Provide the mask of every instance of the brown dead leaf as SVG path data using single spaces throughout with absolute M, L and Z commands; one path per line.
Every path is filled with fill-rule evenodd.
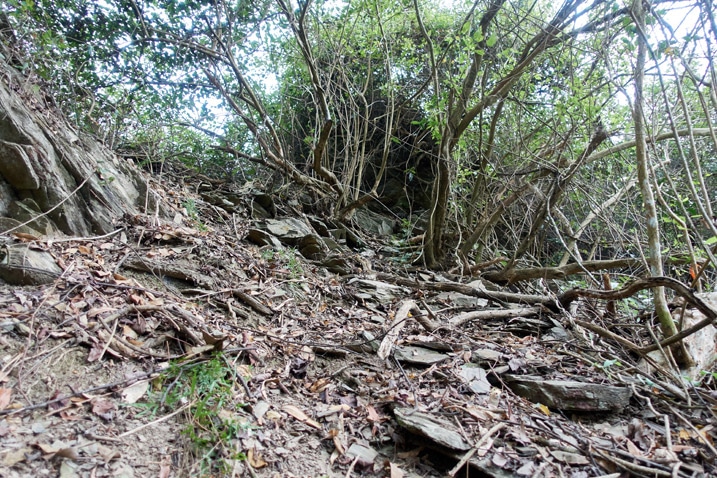
M 202 345 L 204 346 L 200 346 L 190 347 L 186 355 L 187 358 L 203 354 L 214 350 L 214 345 Z
M 55 456 L 66 458 L 73 460 L 77 460 L 78 456 L 77 452 L 71 447 L 64 446 L 64 444 L 53 443 L 52 445 L 42 443 L 38 443 L 36 446 L 40 449 L 45 456 L 45 458 L 51 458 Z
M 122 333 L 123 337 L 136 340 L 138 338 L 138 334 L 130 327 L 127 325 L 123 325 L 122 329 Z
M 157 306 L 161 306 L 165 304 L 165 303 L 164 299 L 154 297 L 151 293 L 147 292 L 146 293 L 146 294 L 149 299 L 147 302 L 148 305 Z
M 92 412 L 105 420 L 109 421 L 114 418 L 114 412 L 117 408 L 115 403 L 113 401 L 103 398 L 96 398 L 91 400 L 92 406 Z
M 102 307 L 93 307 L 89 310 L 87 312 L 87 317 L 91 319 L 93 319 L 98 316 L 98 315 L 103 314 L 106 312 L 113 312 L 118 309 L 115 307 L 104 306 Z
M 90 350 L 87 357 L 87 361 L 91 363 L 97 361 L 101 359 L 104 353 L 105 348 L 103 343 L 95 343 Z
M 2 465 L 9 468 L 21 462 L 26 460 L 26 455 L 33 451 L 29 448 L 20 448 L 22 449 L 12 450 L 4 454 L 2 461 Z
M 4 388 L 0 388 L 0 410 L 4 410 L 10 403 L 12 395 L 12 389 Z
M 39 443 L 36 446 L 45 454 L 52 454 L 56 453 L 59 449 L 49 444 Z
M 118 451 L 109 447 L 99 444 L 97 446 L 97 450 L 99 454 L 106 463 L 108 463 L 113 460 L 121 457 L 121 453 Z
M 65 407 L 70 404 L 70 400 L 66 399 L 55 402 L 53 401 L 58 399 L 63 395 L 57 389 L 49 399 L 54 402 L 48 405 L 48 411 L 55 411 Z
M 644 455 L 642 451 L 634 444 L 632 440 L 626 438 L 626 443 L 628 450 L 629 453 L 634 456 L 639 457 L 643 457 Z
M 92 252 L 90 247 L 83 245 L 79 245 L 78 248 L 78 250 L 81 254 L 86 255 L 90 255 L 91 253 Z
M 55 456 L 66 458 L 71 460 L 76 461 L 78 460 L 79 456 L 75 449 L 70 447 L 65 447 L 60 449 L 56 452 Z
M 167 456 L 165 456 L 162 460 L 160 464 L 160 467 L 159 478 L 169 478 L 172 469 L 171 464 L 171 458 Z
M 12 234 L 15 238 L 23 242 L 29 242 L 39 240 L 39 237 L 31 234 L 25 233 L 17 232 Z
M 113 275 L 113 279 L 118 282 L 125 282 L 129 280 L 128 278 L 118 273 L 114 273 Z
M 314 420 L 310 418 L 302 411 L 298 407 L 291 405 L 285 405 L 282 409 L 284 412 L 292 416 L 299 421 L 319 430 L 323 428 L 319 423 Z
M 293 405 L 286 405 L 281 409 L 301 422 L 308 420 L 310 418 L 306 414 L 297 407 Z
M 332 439 L 336 450 L 340 455 L 344 455 L 346 453 L 346 449 L 342 443 L 338 435 L 337 434 L 332 437 Z
M 380 415 L 378 413 L 373 406 L 369 405 L 366 408 L 368 414 L 367 419 L 371 422 L 375 423 L 379 423 L 382 419 Z
M 317 393 L 323 390 L 329 385 L 331 384 L 331 379 L 327 378 L 324 377 L 319 379 L 310 385 L 309 390 L 313 393 Z
M 256 453 L 253 448 L 248 450 L 247 455 L 247 459 L 250 465 L 255 469 L 259 469 L 267 466 L 267 462 L 262 458 L 260 454 Z

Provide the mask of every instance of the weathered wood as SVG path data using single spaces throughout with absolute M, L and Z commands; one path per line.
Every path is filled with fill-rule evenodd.
M 550 302 L 550 298 L 540 295 L 534 295 L 513 293 L 498 291 L 490 291 L 475 288 L 469 285 L 455 282 L 431 282 L 408 279 L 384 273 L 375 273 L 376 279 L 420 290 L 444 291 L 452 291 L 459 292 L 463 294 L 498 302 L 513 303 L 519 303 L 532 305 L 541 304 L 546 304 Z
M 580 264 L 574 263 L 567 264 L 559 267 L 550 267 L 523 269 L 510 269 L 506 271 L 493 271 L 484 273 L 482 277 L 496 283 L 509 283 L 511 284 L 523 281 L 537 279 L 564 279 L 571 275 L 582 274 L 586 271 L 591 272 L 604 270 L 641 267 L 643 264 L 642 260 L 630 258 L 623 258 L 625 259 L 589 261 L 585 261 Z

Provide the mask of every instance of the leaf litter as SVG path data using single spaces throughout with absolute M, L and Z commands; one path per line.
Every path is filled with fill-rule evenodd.
M 513 314 L 499 302 L 462 295 L 458 277 L 422 271 L 391 284 L 385 279 L 398 273 L 378 239 L 363 235 L 363 256 L 346 247 L 334 261 L 351 270 L 345 277 L 330 273 L 319 262 L 304 259 L 296 248 L 252 244 L 245 239 L 256 222 L 245 212 L 230 212 L 195 197 L 202 223 L 182 215 L 182 200 L 193 193 L 167 183 L 163 201 L 174 221 L 148 216 L 125 217 L 114 235 L 101 238 L 21 238 L 51 253 L 63 272 L 51 285 L 0 288 L 0 476 L 92 477 L 255 476 L 261 477 L 360 476 L 410 477 L 423 476 L 705 476 L 714 474 L 715 395 L 711 369 L 704 371 L 703 379 L 687 383 L 638 366 L 635 355 L 571 322 L 569 314 L 523 308 Z M 613 386 L 626 393 L 601 409 L 589 397 Z M 603 320 L 586 300 L 575 313 L 585 320 Z M 431 290 L 411 286 L 431 281 Z M 541 386 L 540 402 L 532 392 Z

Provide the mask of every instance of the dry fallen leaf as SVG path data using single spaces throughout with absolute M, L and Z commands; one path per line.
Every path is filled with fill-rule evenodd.
M 92 405 L 92 412 L 104 419 L 108 421 L 114 419 L 114 412 L 117 408 L 115 403 L 110 400 L 102 398 L 96 398 L 91 401 Z
M 4 454 L 2 461 L 2 465 L 9 468 L 25 460 L 26 460 L 26 453 L 28 454 L 33 451 L 29 448 L 20 448 L 22 449 L 12 450 Z
M 108 463 L 113 460 L 121 457 L 121 453 L 118 451 L 109 447 L 100 444 L 96 447 L 99 454 L 106 463 Z
M 314 420 L 310 418 L 302 411 L 298 407 L 291 405 L 286 405 L 281 409 L 285 412 L 301 422 L 302 422 L 317 429 L 322 429 L 322 427 L 319 423 Z
M 39 240 L 39 237 L 32 234 L 17 232 L 12 234 L 13 236 L 23 242 L 28 242 L 32 241 Z
M 317 393 L 323 390 L 332 383 L 330 378 L 321 378 L 316 381 L 310 385 L 309 390 L 313 393 Z
M 250 465 L 255 469 L 259 469 L 265 467 L 267 463 L 261 456 L 261 455 L 256 453 L 253 448 L 248 450 L 247 455 L 247 459 Z
M 12 389 L 4 388 L 0 388 L 0 410 L 4 410 L 9 404 L 11 400 L 12 394 Z
M 121 396 L 124 402 L 131 404 L 137 402 L 147 391 L 149 387 L 149 380 L 143 380 L 135 383 L 127 387 L 121 392 Z
M 54 444 L 50 445 L 48 444 L 38 443 L 36 446 L 45 454 L 45 458 L 49 458 L 57 456 L 74 460 L 78 460 L 78 454 L 73 448 L 58 444 Z
M 341 455 L 343 455 L 346 453 L 346 449 L 342 443 L 338 435 L 334 435 L 332 438 L 336 451 Z
M 636 457 L 643 457 L 644 455 L 642 451 L 629 439 L 625 439 L 628 450 L 628 452 L 632 455 Z
M 368 414 L 367 418 L 370 422 L 377 423 L 381 421 L 381 417 L 378 413 L 373 406 L 369 405 L 366 408 Z
M 171 464 L 171 458 L 169 457 L 164 457 L 160 463 L 160 467 L 159 478 L 169 478 L 172 469 Z

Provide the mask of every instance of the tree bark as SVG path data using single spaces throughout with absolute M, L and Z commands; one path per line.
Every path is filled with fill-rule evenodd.
M 643 88 L 647 50 L 647 42 L 645 30 L 645 11 L 641 0 L 633 0 L 631 14 L 638 31 L 637 38 L 638 46 L 634 77 L 635 81 L 635 97 L 632 112 L 635 131 L 635 141 L 637 168 L 637 175 L 644 205 L 648 247 L 648 255 L 647 260 L 652 276 L 664 276 L 662 260 L 659 225 L 655 200 L 649 177 L 649 164 L 643 106 Z M 658 318 L 664 337 L 674 336 L 678 332 L 668 308 L 664 287 L 660 286 L 653 289 L 655 314 Z M 692 362 L 689 355 L 684 348 L 675 357 L 681 365 L 689 366 Z

